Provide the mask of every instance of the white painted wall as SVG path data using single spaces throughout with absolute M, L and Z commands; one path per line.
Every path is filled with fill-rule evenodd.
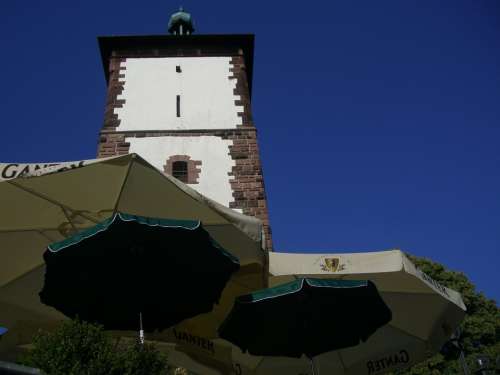
M 199 136 L 193 137 L 171 136 L 163 137 L 145 137 L 141 138 L 127 137 L 125 141 L 130 143 L 130 153 L 137 153 L 158 169 L 164 172 L 164 166 L 169 157 L 175 155 L 189 155 L 192 160 L 199 160 L 203 162 L 199 167 L 201 170 L 198 180 L 199 184 L 190 184 L 190 186 L 202 194 L 228 207 L 230 202 L 234 201 L 232 194 L 232 190 L 229 181 L 232 177 L 228 175 L 235 163 L 231 158 L 229 154 L 229 146 L 233 144 L 233 140 L 225 140 L 215 136 Z
M 134 130 L 153 130 L 216 129 L 235 128 L 242 123 L 242 119 L 236 114 L 243 111 L 243 106 L 235 106 L 235 101 L 240 99 L 240 95 L 234 95 L 233 91 L 236 86 L 236 79 L 229 79 L 231 66 L 229 57 L 170 57 L 166 58 L 128 58 L 122 64 L 126 69 L 120 72 L 126 76 L 120 80 L 125 82 L 124 89 L 117 99 L 126 99 L 123 107 L 114 110 L 121 122 L 117 131 Z M 181 96 L 181 117 L 177 117 L 176 108 L 176 95 Z M 175 72 L 178 64 L 181 68 L 181 73 Z

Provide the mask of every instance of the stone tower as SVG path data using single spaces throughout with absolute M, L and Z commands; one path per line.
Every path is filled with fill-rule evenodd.
M 99 45 L 108 88 L 104 122 L 99 138 L 98 157 L 105 157 L 129 153 L 138 153 L 150 163 L 165 173 L 172 175 L 211 199 L 247 215 L 258 217 L 264 224 L 267 250 L 272 250 L 272 243 L 265 189 L 257 142 L 256 131 L 251 112 L 251 99 L 254 35 L 193 35 L 194 27 L 191 15 L 181 10 L 171 16 L 168 29 L 172 35 L 124 36 L 99 37 Z

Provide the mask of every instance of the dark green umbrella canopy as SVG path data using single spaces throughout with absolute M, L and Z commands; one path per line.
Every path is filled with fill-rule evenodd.
M 45 282 L 39 297 L 42 302 L 57 309 L 70 318 L 78 317 L 83 320 L 100 323 L 107 329 L 118 330 L 137 330 L 139 326 L 139 312 L 143 315 L 144 331 L 162 330 L 194 316 L 211 311 L 232 274 L 240 268 L 238 260 L 216 243 L 204 229 L 199 221 L 174 220 L 149 218 L 120 213 L 63 241 L 49 245 L 44 255 L 46 266 Z
M 376 330 L 390 321 L 392 317 L 391 312 L 380 296 L 374 284 L 369 281 L 364 281 L 300 278 L 295 281 L 236 298 L 234 308 L 219 329 L 220 336 L 253 355 L 299 357 L 305 354 L 309 359 L 326 352 L 357 345 L 362 341 L 366 341 Z

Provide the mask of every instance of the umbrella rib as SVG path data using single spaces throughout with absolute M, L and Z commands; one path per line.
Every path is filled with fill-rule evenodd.
M 401 328 L 398 327 L 392 324 L 388 324 L 388 326 L 404 334 L 422 342 L 422 343 L 426 344 L 426 340 L 413 334 L 406 331 Z
M 27 271 L 26 271 L 20 275 L 17 276 L 3 283 L 1 287 L 4 288 L 8 286 L 14 282 L 25 277 L 27 275 L 31 273 L 36 272 L 37 269 L 44 266 L 44 263 L 42 263 L 32 267 L 32 268 Z
M 76 233 L 77 231 L 77 229 L 69 216 L 66 209 L 63 207 L 61 207 L 62 210 L 66 218 L 70 224 L 72 228 Z
M 338 356 L 342 367 L 345 372 L 347 369 L 347 368 L 341 354 L 340 350 L 338 350 L 337 353 Z
M 75 210 L 43 194 L 18 184 L 12 180 L 7 181 L 7 183 L 17 188 L 27 192 L 60 207 L 63 211 L 65 215 L 68 219 L 71 225 L 73 226 L 73 224 L 70 219 L 69 219 L 65 210 L 69 210 L 77 215 L 81 216 L 90 221 L 94 223 L 98 223 L 98 221 L 90 216 L 83 213 L 83 212 Z
M 57 241 L 53 239 L 45 233 L 44 232 L 43 230 L 34 230 L 37 232 L 43 237 L 47 239 L 51 242 L 55 242 Z
M 129 163 L 127 167 L 127 171 L 122 183 L 118 196 L 113 209 L 112 216 L 113 216 L 117 213 L 119 202 L 120 204 L 121 197 L 125 187 L 125 185 L 128 179 L 131 169 L 133 163 L 136 158 L 136 154 L 132 154 L 132 161 L 130 162 Z

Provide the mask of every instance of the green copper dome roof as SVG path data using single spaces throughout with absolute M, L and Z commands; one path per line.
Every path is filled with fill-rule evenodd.
M 179 34 L 177 35 L 187 34 L 191 34 L 194 30 L 194 24 L 193 19 L 190 13 L 184 11 L 182 7 L 181 7 L 178 12 L 172 14 L 169 21 L 168 27 L 168 31 L 173 34 Z

